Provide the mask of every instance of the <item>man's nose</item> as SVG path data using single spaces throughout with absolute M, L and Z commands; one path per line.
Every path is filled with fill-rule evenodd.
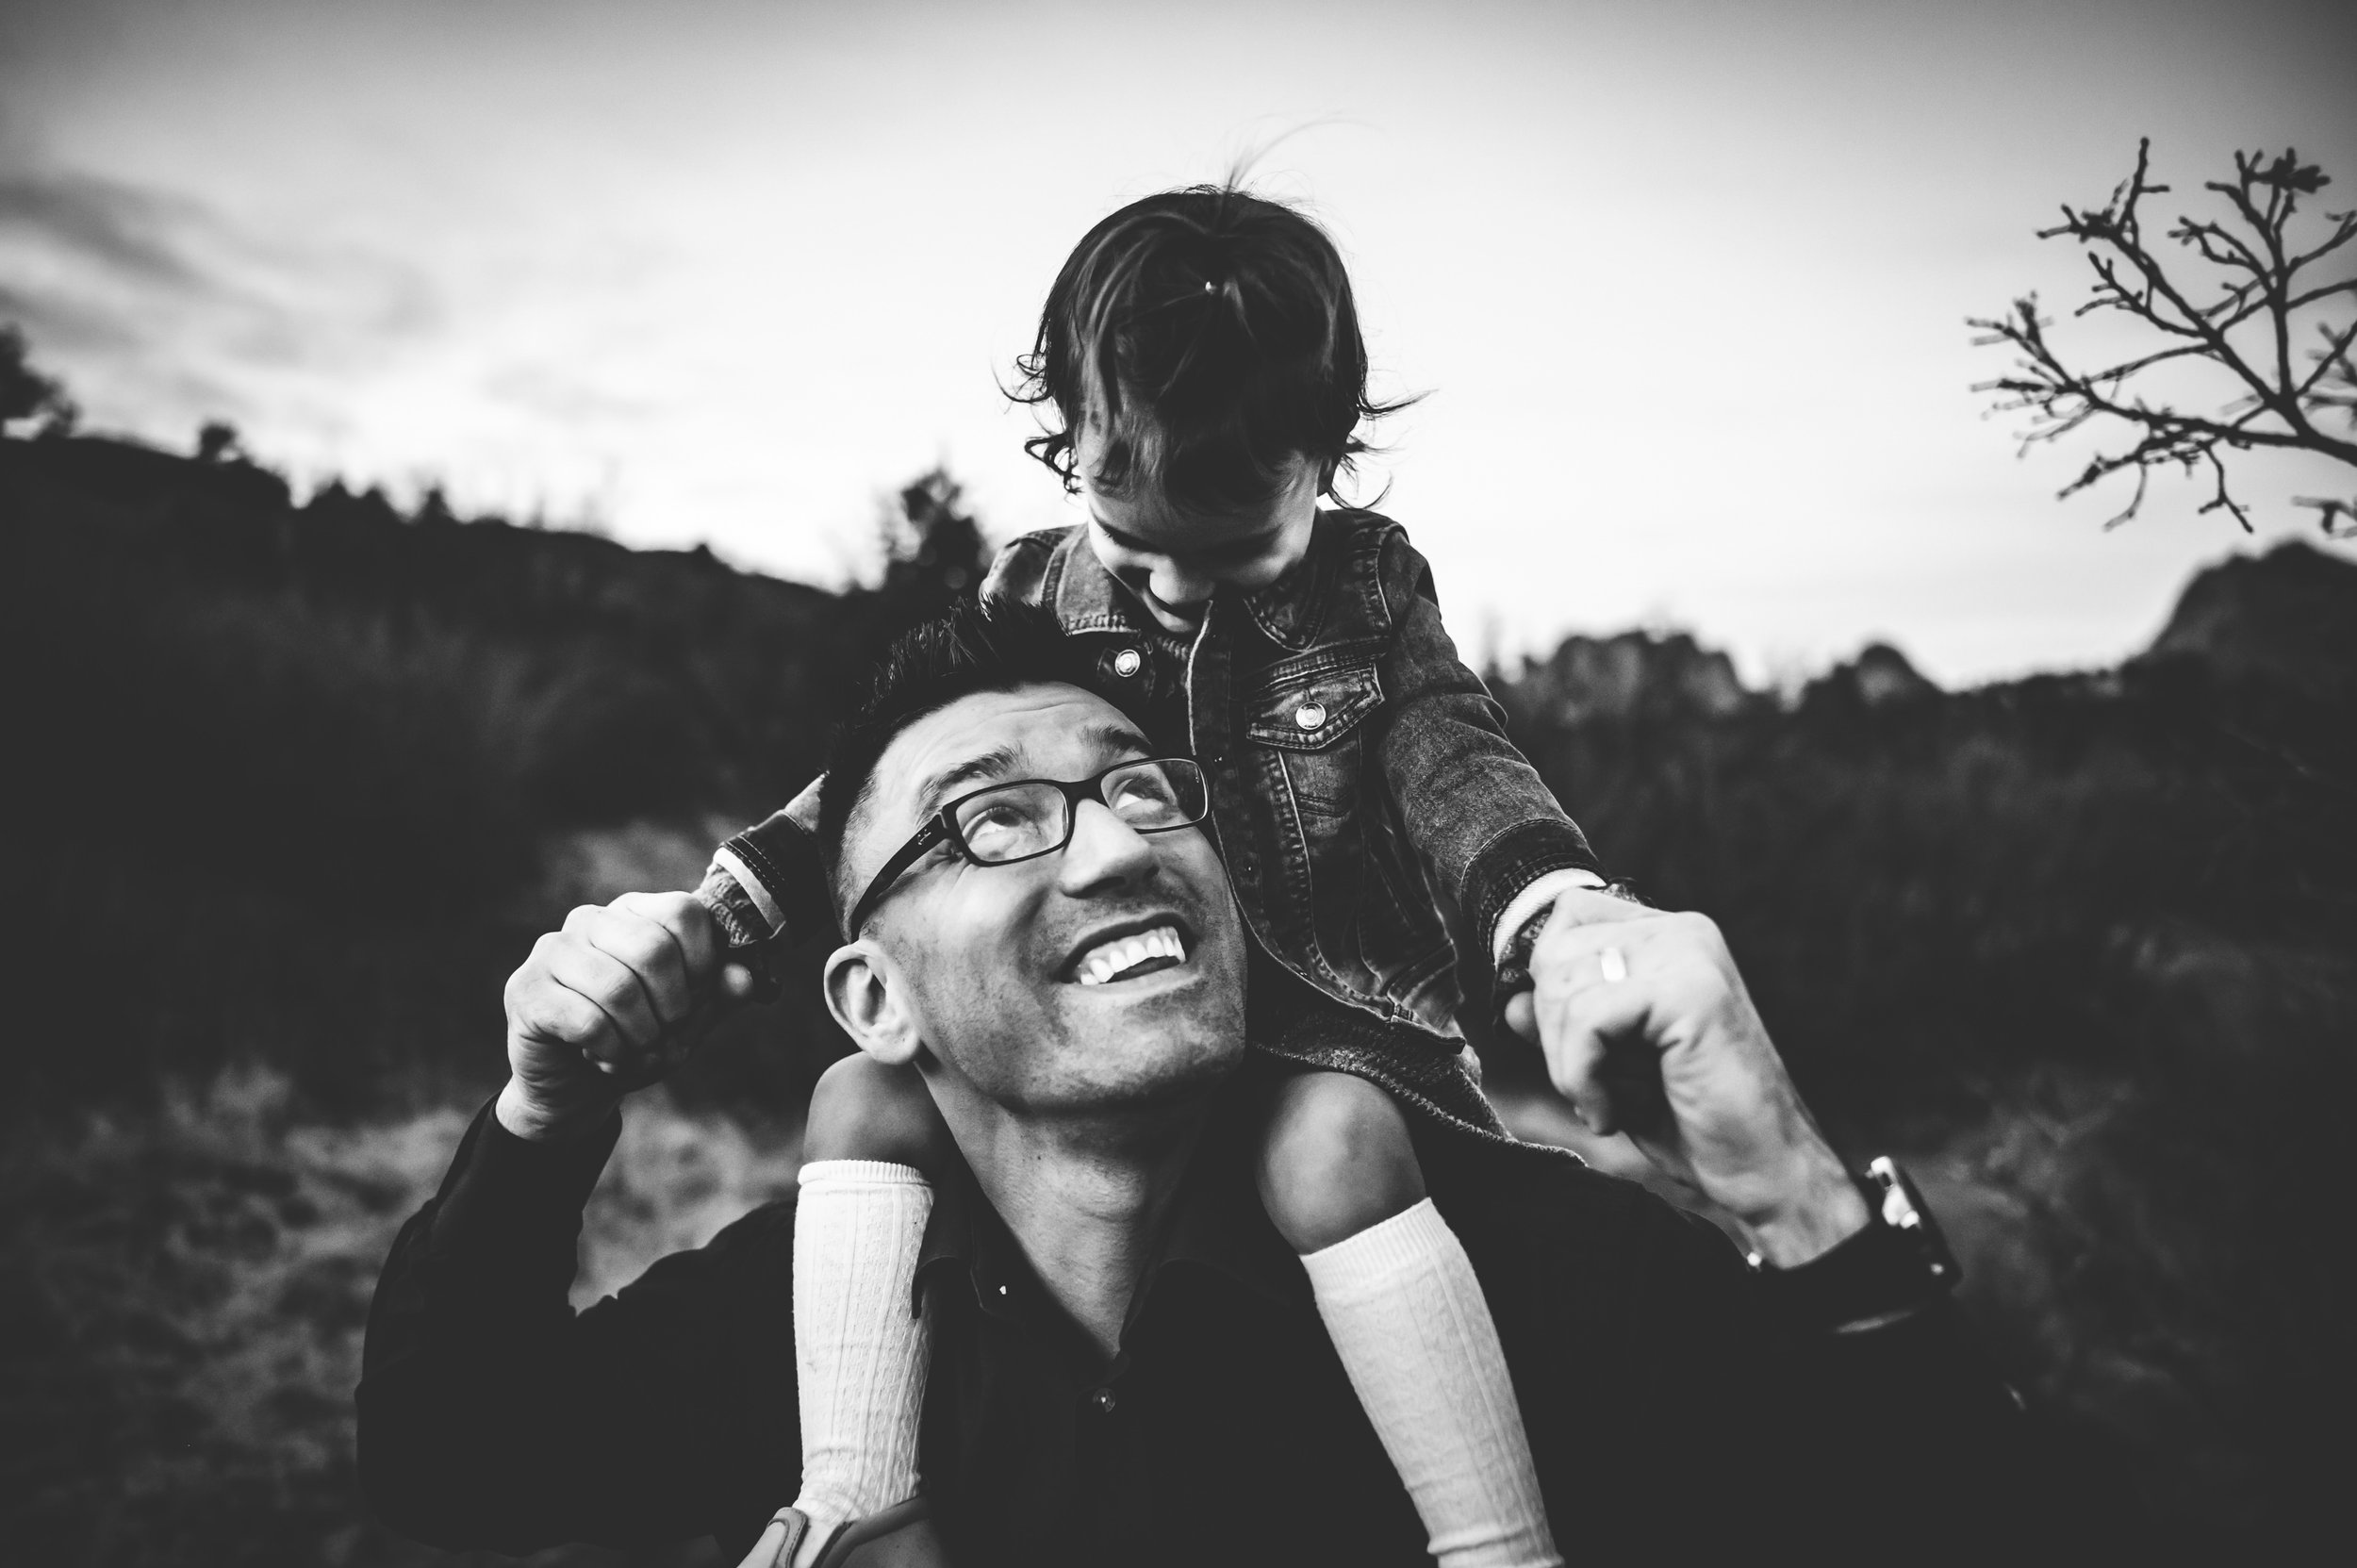
M 1061 861 L 1060 889 L 1069 896 L 1082 897 L 1128 885 L 1152 877 L 1159 867 L 1153 845 L 1100 801 L 1089 801 L 1079 804 L 1072 835 Z

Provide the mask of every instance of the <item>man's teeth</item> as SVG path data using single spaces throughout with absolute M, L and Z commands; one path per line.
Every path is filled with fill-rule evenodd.
M 1187 956 L 1181 939 L 1174 927 L 1163 925 L 1140 933 L 1109 941 L 1086 952 L 1077 967 L 1077 982 L 1085 985 L 1101 984 L 1149 960 L 1162 959 L 1183 962 Z

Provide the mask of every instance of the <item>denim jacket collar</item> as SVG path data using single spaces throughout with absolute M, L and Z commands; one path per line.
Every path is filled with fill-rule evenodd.
M 1064 538 L 1056 553 L 1062 557 L 1059 577 L 1055 586 L 1053 609 L 1060 627 L 1067 634 L 1087 632 L 1117 632 L 1144 635 L 1148 630 L 1127 593 L 1104 568 L 1087 543 L 1085 528 L 1076 528 Z
M 1376 626 L 1388 620 L 1377 567 L 1372 556 L 1361 562 L 1350 548 L 1360 514 L 1321 509 L 1305 557 L 1274 583 L 1242 597 L 1243 607 L 1263 635 L 1289 652 L 1308 652 L 1328 635 L 1329 611 L 1339 602 L 1355 601 Z M 1144 635 L 1155 630 L 1088 545 L 1085 528 L 1074 528 L 1055 552 L 1062 559 L 1053 600 L 1054 615 L 1064 633 L 1111 632 Z

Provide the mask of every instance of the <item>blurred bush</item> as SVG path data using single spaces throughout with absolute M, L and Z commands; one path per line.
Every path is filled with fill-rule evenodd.
M 2352 1390 L 2336 1257 L 2346 1116 L 2357 1067 L 2357 565 L 2297 543 L 2199 575 L 2152 648 L 2118 669 L 1941 693 L 1888 648 L 1871 649 L 1784 702 L 1746 691 L 1684 637 L 1582 639 L 1497 683 L 1519 739 L 1610 861 L 1657 903 L 1713 914 L 1805 1091 L 1847 1150 L 1906 1155 L 1958 1236 L 1970 1302 L 2011 1373 L 2063 1422 L 2058 1440 L 2173 1552 L 2290 1542 L 2319 1523 L 2330 1425 Z M 1531 1073 L 1526 1055 L 1493 1052 L 1504 1094 Z
M 392 1081 L 486 1081 L 496 1068 L 497 981 L 571 898 L 613 896 L 578 874 L 623 829 L 672 850 L 661 862 L 675 885 L 691 884 L 717 837 L 781 804 L 816 772 L 835 711 L 880 641 L 979 573 L 981 541 L 946 476 L 929 475 L 904 492 L 882 588 L 839 595 L 733 571 L 704 553 L 635 553 L 591 536 L 457 520 L 434 496 L 413 515 L 333 486 L 298 506 L 278 478 L 241 459 L 190 460 L 100 437 L 0 440 L 11 654 L 2 674 L 19 727 L 18 800 L 2 831 L 43 916 L 41 1002 L 27 1035 L 58 1043 L 0 1063 L 0 1092 L 35 1102 L 146 1095 L 163 1073 L 204 1073 L 246 1058 L 279 1065 L 315 1103 L 347 1112 L 374 1103 Z M 683 1090 L 752 1091 L 772 1109 L 789 1109 L 811 1064 L 766 1082 L 738 1039 L 717 1049 Z M 812 1006 L 762 1019 L 767 1032 L 825 1057 L 840 1048 Z

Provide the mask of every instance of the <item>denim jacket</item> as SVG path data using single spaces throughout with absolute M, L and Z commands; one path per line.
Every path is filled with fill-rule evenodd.
M 1246 921 L 1265 951 L 1319 992 L 1379 1018 L 1454 1037 L 1460 997 L 1452 910 L 1487 966 L 1492 931 L 1515 896 L 1547 872 L 1598 865 L 1584 836 L 1503 732 L 1501 711 L 1458 654 L 1442 624 L 1428 567 L 1397 523 L 1369 511 L 1322 511 L 1304 559 L 1268 588 L 1216 597 L 1192 640 L 1182 646 L 1154 626 L 1096 558 L 1080 527 L 1034 532 L 1004 546 L 980 591 L 1048 608 L 1066 635 L 1090 640 L 1103 693 L 1129 709 L 1181 714 L 1186 741 L 1210 780 L 1211 820 Z M 759 940 L 830 920 L 805 831 L 815 817 L 815 787 L 774 818 L 722 847 L 701 895 L 735 941 Z

